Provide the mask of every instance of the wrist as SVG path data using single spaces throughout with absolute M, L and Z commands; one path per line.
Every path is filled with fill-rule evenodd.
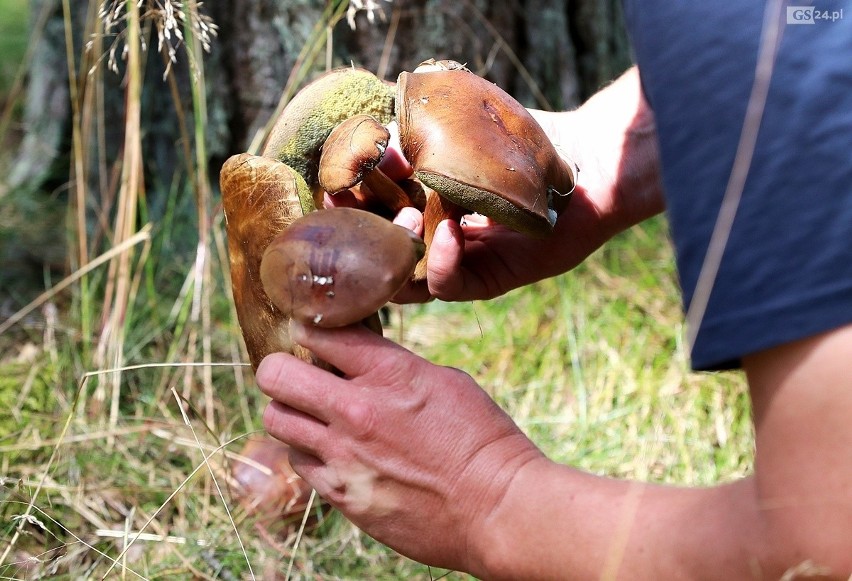
M 535 565 L 535 559 L 530 559 L 531 546 L 541 535 L 541 527 L 547 524 L 547 499 L 537 491 L 550 489 L 545 484 L 552 476 L 556 464 L 545 457 L 539 455 L 523 464 L 513 475 L 499 503 L 480 522 L 469 544 L 471 549 L 470 572 L 477 577 L 490 580 L 530 578 L 532 571 L 528 568 Z
M 656 131 L 653 113 L 644 98 L 637 69 L 632 68 L 577 109 L 571 112 L 555 113 L 534 111 L 533 113 L 555 145 L 579 166 L 578 187 L 594 206 L 604 240 L 662 211 L 664 204 L 660 179 Z

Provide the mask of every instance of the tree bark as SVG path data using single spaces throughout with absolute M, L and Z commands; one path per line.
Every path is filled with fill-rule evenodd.
M 247 150 L 275 110 L 291 72 L 309 67 L 305 80 L 331 66 L 358 65 L 389 79 L 429 58 L 457 60 L 507 90 L 527 106 L 552 109 L 572 108 L 630 65 L 619 0 L 513 0 L 498 3 L 481 0 L 398 0 L 379 2 L 384 12 L 371 22 L 365 12 L 357 13 L 353 30 L 344 19 L 334 26 L 329 44 L 322 44 L 315 62 L 299 61 L 301 50 L 317 33 L 328 3 L 315 0 L 215 0 L 201 5 L 221 30 L 204 62 L 208 103 L 207 144 L 213 184 L 222 161 L 231 154 Z M 29 223 L 33 211 L 50 223 L 38 228 L 40 232 L 62 231 L 61 212 L 43 212 L 37 208 L 63 208 L 67 197 L 60 195 L 69 175 L 71 117 L 62 7 L 58 0 L 33 0 L 34 16 L 45 6 L 52 12 L 32 65 L 23 116 L 23 131 L 13 171 L 6 177 L 6 196 L 0 191 L 0 262 L 32 263 L 39 278 L 44 264 L 63 264 L 64 252 L 55 235 L 48 239 L 32 234 L 25 241 L 14 232 Z M 164 66 L 155 35 L 149 31 L 142 127 L 148 201 L 155 216 L 164 206 L 174 176 L 182 173 L 180 118 L 169 83 L 162 80 Z M 102 150 L 87 152 L 89 180 L 92 196 L 90 212 L 103 208 L 113 169 L 121 151 L 124 92 L 122 74 L 103 70 Z M 179 51 L 174 70 L 177 90 L 186 118 L 191 120 L 191 73 L 185 53 Z M 78 67 L 94 0 L 75 0 L 71 5 Z M 84 69 L 77 73 L 81 83 L 92 80 Z

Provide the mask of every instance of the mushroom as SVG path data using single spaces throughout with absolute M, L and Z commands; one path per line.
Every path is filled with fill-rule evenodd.
M 275 306 L 261 284 L 261 262 L 264 252 L 275 238 L 301 217 L 300 193 L 309 192 L 308 186 L 299 174 L 284 164 L 269 158 L 241 153 L 228 159 L 221 170 L 220 179 L 228 242 L 232 292 L 240 327 L 252 367 L 255 372 L 262 358 L 273 352 L 290 352 L 303 360 L 324 368 L 329 368 L 327 364 L 319 360 L 308 350 L 292 342 L 289 336 L 289 315 Z M 369 314 L 364 325 L 381 335 L 381 324 L 377 314 Z
M 318 186 L 317 174 L 322 145 L 336 125 L 353 116 L 364 113 L 371 115 L 382 123 L 389 123 L 393 117 L 395 96 L 393 87 L 366 70 L 354 68 L 345 68 L 326 73 L 302 88 L 285 107 L 272 128 L 263 148 L 261 155 L 282 161 L 302 176 L 313 193 L 313 200 L 305 200 L 303 204 L 306 213 L 321 206 L 321 190 Z
M 321 147 L 333 128 L 342 121 L 357 114 L 366 113 L 383 122 L 388 122 L 393 118 L 394 89 L 367 70 L 348 68 L 330 72 L 309 83 L 295 95 L 277 118 L 264 145 L 261 157 L 245 154 L 231 157 L 222 167 L 220 178 L 227 227 L 233 296 L 241 329 L 254 371 L 265 354 L 277 351 L 291 352 L 308 362 L 327 367 L 308 351 L 290 342 L 288 330 L 289 317 L 274 306 L 260 284 L 260 265 L 263 252 L 272 240 L 299 217 L 317 210 L 316 200 L 320 193 L 317 176 Z M 376 312 L 363 321 L 372 331 L 381 333 L 381 324 Z
M 575 167 L 561 157 L 528 111 L 504 91 L 452 61 L 440 61 L 399 76 L 396 90 L 367 71 L 352 69 L 333 71 L 306 86 L 293 98 L 276 121 L 261 157 L 246 155 L 232 157 L 223 167 L 221 179 L 231 258 L 233 291 L 241 326 L 253 367 L 271 351 L 291 351 L 315 364 L 323 364 L 290 341 L 286 327 L 290 317 L 325 326 L 349 324 L 365 316 L 371 329 L 382 332 L 375 313 L 399 288 L 422 252 L 422 242 L 382 218 L 339 213 L 343 208 L 315 212 L 317 198 L 323 187 L 332 192 L 348 186 L 324 183 L 320 187 L 320 166 L 351 171 L 355 180 L 395 212 L 413 196 L 400 193 L 376 168 L 387 143 L 387 131 L 379 125 L 390 122 L 395 111 L 400 130 L 400 147 L 426 190 L 424 237 L 427 250 L 438 223 L 445 218 L 459 220 L 464 213 L 477 212 L 518 231 L 540 237 L 551 232 L 574 187 Z M 370 157 L 364 165 L 344 158 L 356 151 Z M 414 268 L 414 279 L 425 278 L 425 256 Z
M 295 347 L 288 336 L 288 318 L 275 307 L 258 283 L 261 259 L 264 251 L 274 238 L 302 214 L 298 193 L 310 192 L 301 176 L 282 163 L 272 159 L 245 154 L 230 157 L 223 166 L 220 178 L 228 242 L 232 290 L 239 323 L 252 366 L 255 370 L 264 356 L 273 352 L 294 352 Z
M 287 316 L 307 324 L 325 327 L 338 327 L 355 323 L 375 313 L 393 297 L 411 277 L 415 266 L 423 254 L 424 243 L 408 229 L 398 226 L 372 213 L 352 208 L 333 208 L 308 214 L 293 223 L 268 246 L 262 259 L 260 277 L 266 293 L 279 310 Z
M 371 115 L 360 114 L 343 121 L 333 129 L 323 146 L 319 163 L 318 180 L 323 190 L 334 195 L 360 184 L 364 197 L 374 199 L 395 214 L 404 207 L 413 206 L 412 202 L 405 190 L 387 176 L 378 166 L 386 150 L 391 133 Z
M 311 487 L 294 472 L 289 462 L 289 446 L 273 438 L 264 436 L 252 436 L 232 462 L 231 474 L 236 484 L 235 492 L 240 504 L 248 514 L 259 516 L 264 523 L 271 524 L 283 518 L 288 519 L 304 513 L 310 500 Z
M 524 107 L 500 88 L 452 61 L 430 62 L 413 73 L 401 72 L 397 84 L 396 115 L 400 129 L 400 143 L 403 153 L 413 167 L 417 178 L 441 197 L 440 202 L 427 192 L 427 207 L 424 218 L 424 239 L 429 246 L 435 226 L 444 218 L 457 219 L 464 209 L 484 215 L 516 231 L 535 236 L 544 236 L 552 232 L 558 215 L 564 208 L 575 184 L 575 167 L 559 154 L 540 126 Z M 418 266 L 417 279 L 425 275 L 425 268 Z

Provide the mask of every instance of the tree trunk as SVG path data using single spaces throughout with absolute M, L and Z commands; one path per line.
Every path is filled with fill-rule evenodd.
M 312 0 L 215 0 L 202 5 L 221 31 L 204 63 L 208 104 L 207 141 L 212 183 L 225 157 L 246 150 L 272 116 L 293 70 L 303 73 L 302 82 L 329 66 L 356 64 L 389 79 L 429 58 L 457 60 L 504 88 L 529 107 L 556 109 L 573 107 L 630 65 L 619 0 L 513 0 L 497 3 L 480 0 L 396 0 L 378 3 L 384 11 L 371 22 L 364 10 L 356 14 L 352 30 L 345 18 L 335 24 L 329 43 L 321 42 L 312 61 L 300 51 L 326 29 L 320 24 L 340 1 L 329 3 Z M 57 233 L 64 229 L 61 219 L 70 167 L 71 121 L 62 4 L 57 0 L 32 0 L 33 20 L 43 9 L 51 12 L 31 67 L 17 159 L 0 195 L 0 264 L 34 264 L 39 277 L 44 264 L 59 265 L 66 261 Z M 178 62 L 173 66 L 176 92 L 163 78 L 164 62 L 157 50 L 156 35 L 149 30 L 142 126 L 148 202 L 153 213 L 164 206 L 174 176 L 182 173 L 180 124 L 191 120 L 191 74 L 186 53 L 178 51 Z M 104 210 L 114 184 L 114 166 L 121 153 L 124 108 L 123 71 L 111 73 L 101 61 L 98 73 L 103 78 L 102 125 L 90 127 L 103 141 L 92 138 L 87 167 L 90 213 Z M 92 63 L 81 62 L 82 44 L 90 39 L 94 0 L 71 1 L 77 79 L 91 90 L 97 76 L 86 75 Z M 185 119 L 176 113 L 175 94 L 179 96 Z M 36 230 L 31 227 L 34 215 L 43 222 Z M 11 285 L 8 279 L 0 281 L 0 288 Z

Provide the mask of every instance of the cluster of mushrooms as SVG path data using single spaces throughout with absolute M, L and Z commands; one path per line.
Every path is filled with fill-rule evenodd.
M 319 363 L 288 339 L 288 319 L 325 327 L 345 326 L 361 321 L 381 333 L 375 313 L 409 280 L 424 279 L 431 237 L 439 221 L 477 212 L 522 233 L 537 236 L 549 235 L 574 186 L 575 167 L 561 156 L 527 110 L 503 90 L 453 61 L 426 61 L 413 72 L 402 72 L 395 84 L 386 83 L 368 71 L 352 68 L 330 71 L 308 85 L 293 98 L 275 124 L 260 156 L 242 154 L 231 157 L 223 166 L 220 177 L 227 231 L 234 301 L 253 369 L 270 352 L 288 351 L 312 363 Z M 401 150 L 415 171 L 414 177 L 399 184 L 389 179 L 378 167 L 390 139 L 385 124 L 398 121 Z M 423 240 L 388 219 L 405 206 L 415 206 L 425 214 Z M 374 211 L 322 207 L 323 196 L 349 190 Z
M 326 327 L 338 327 L 360 322 L 381 335 L 382 329 L 377 313 L 408 281 L 425 279 L 428 251 L 436 225 L 445 219 L 460 220 L 465 214 L 478 213 L 519 232 L 541 237 L 550 234 L 574 187 L 576 167 L 562 157 L 527 110 L 503 90 L 453 61 L 427 61 L 412 72 L 402 72 L 393 85 L 362 69 L 349 68 L 330 71 L 305 87 L 291 100 L 275 124 L 260 156 L 242 154 L 231 157 L 222 167 L 220 178 L 227 232 L 233 293 L 239 321 L 253 370 L 269 352 L 288 352 L 317 366 L 329 367 L 289 339 L 288 320 Z M 397 120 L 402 153 L 414 169 L 414 176 L 397 184 L 378 168 L 390 140 L 386 124 Z M 423 239 L 390 221 L 406 205 L 418 208 L 424 215 Z M 351 191 L 367 210 L 340 207 L 323 209 L 323 197 Z

